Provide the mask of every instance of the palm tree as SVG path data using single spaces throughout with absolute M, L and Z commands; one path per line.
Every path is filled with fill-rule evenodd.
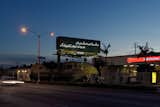
M 107 56 L 109 52 L 109 48 L 111 47 L 110 43 L 107 45 L 106 45 L 103 43 L 102 42 L 103 48 L 100 49 L 101 53 L 102 52 Z
M 104 66 L 106 62 L 103 62 L 105 61 L 101 59 L 102 57 L 103 56 L 99 56 L 99 58 L 97 62 L 95 58 L 95 66 L 97 69 L 99 73 L 99 76 L 101 76 L 101 69 L 100 71 L 101 67 L 103 67 Z M 104 48 L 100 48 L 101 53 L 102 52 L 107 56 L 109 52 L 109 48 L 112 46 L 110 44 L 106 45 L 102 43 L 103 47 Z
M 145 46 L 140 46 L 139 44 L 138 48 L 140 49 L 140 54 L 139 52 L 138 57 L 145 57 L 150 56 L 156 54 L 153 50 L 153 48 L 149 48 L 148 45 L 148 44 L 147 42 Z
M 148 44 L 147 42 L 145 46 L 138 46 L 139 50 L 140 48 L 140 53 L 136 56 L 139 57 L 144 57 L 144 61 L 146 62 L 144 62 L 145 70 L 146 72 L 148 70 L 147 57 L 150 56 L 156 55 L 157 53 L 153 51 L 153 48 L 149 48 L 148 45 Z

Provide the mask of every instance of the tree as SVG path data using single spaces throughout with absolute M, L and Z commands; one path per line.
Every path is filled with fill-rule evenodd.
M 145 46 L 140 46 L 139 44 L 138 48 L 140 49 L 140 54 L 139 52 L 138 57 L 145 57 L 157 54 L 153 51 L 153 48 L 149 48 L 148 46 L 148 42 L 147 41 Z
M 140 48 L 140 53 L 136 56 L 140 57 L 144 57 L 145 59 L 144 58 L 145 63 L 140 65 L 140 68 L 139 66 L 138 71 L 143 71 L 143 70 L 147 71 L 150 70 L 150 66 L 147 64 L 147 60 L 146 60 L 148 56 L 152 56 L 157 54 L 157 53 L 153 51 L 153 48 L 149 48 L 148 45 L 147 41 L 145 46 L 138 46 L 139 50 Z
M 94 65 L 97 69 L 99 73 L 99 76 L 101 76 L 101 68 L 105 65 L 106 61 L 105 63 L 102 59 L 104 57 L 99 56 L 98 60 L 97 58 L 96 60 L 95 58 Z M 111 47 L 110 43 L 107 45 L 103 43 L 102 42 L 103 48 L 100 48 L 101 53 L 102 52 L 107 56 L 109 52 L 109 48 Z
M 98 72 L 96 68 L 93 66 L 87 63 L 80 63 L 80 69 L 77 69 L 76 72 L 74 70 L 73 77 L 74 75 L 74 80 L 77 80 L 84 79 L 84 76 L 87 81 L 93 78 L 91 77 L 94 76 L 98 76 Z
M 107 45 L 106 45 L 103 43 L 102 42 L 103 48 L 100 49 L 101 53 L 102 52 L 107 56 L 109 52 L 109 48 L 111 47 L 110 43 Z
M 147 56 L 149 52 L 148 44 L 147 42 L 145 46 L 140 46 L 139 44 L 138 48 L 140 49 L 140 54 L 139 52 L 138 57 L 145 56 Z

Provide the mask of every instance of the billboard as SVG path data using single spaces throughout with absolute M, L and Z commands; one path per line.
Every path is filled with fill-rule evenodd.
M 56 42 L 56 47 L 60 54 L 61 55 L 66 55 L 70 56 L 68 55 L 75 56 L 93 56 L 100 52 L 100 41 L 96 40 L 91 40 L 85 39 L 75 38 L 67 37 L 59 36 L 61 37 L 57 37 Z

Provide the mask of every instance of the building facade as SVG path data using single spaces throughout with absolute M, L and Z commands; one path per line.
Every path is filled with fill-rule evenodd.
M 142 57 L 137 57 L 137 55 L 128 55 L 120 56 L 108 57 L 104 57 L 96 58 L 95 63 L 99 63 L 99 64 L 98 68 L 101 73 L 101 75 L 104 79 L 104 83 L 109 84 L 122 84 L 137 83 L 145 85 L 158 84 L 160 83 L 160 58 L 159 54 L 155 55 L 154 55 Z

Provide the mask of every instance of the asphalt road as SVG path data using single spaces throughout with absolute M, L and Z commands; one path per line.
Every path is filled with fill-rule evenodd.
M 107 89 L 108 88 L 94 88 L 80 87 L 68 86 L 48 85 L 28 84 L 24 84 L 21 86 L 0 86 L 0 107 L 121 107 L 119 106 L 126 107 L 160 107 L 160 94 L 158 93 L 149 93 L 139 92 L 127 90 Z

